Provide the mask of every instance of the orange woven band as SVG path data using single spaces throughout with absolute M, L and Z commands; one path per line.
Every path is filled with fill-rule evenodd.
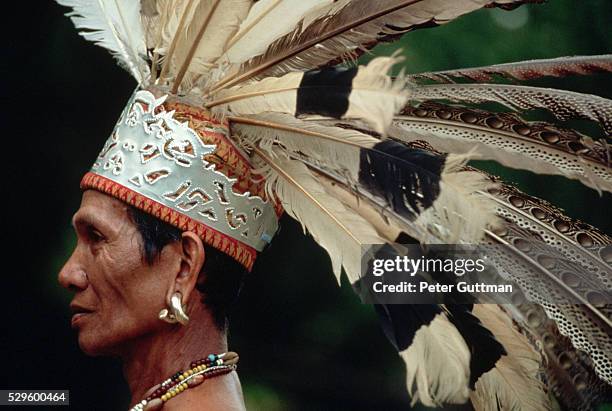
M 114 197 L 184 231 L 193 231 L 207 244 L 227 254 L 251 271 L 258 251 L 262 250 L 275 233 L 282 209 L 278 203 L 266 201 L 265 183 L 261 177 L 253 174 L 253 169 L 246 154 L 236 147 L 229 137 L 228 123 L 213 118 L 208 111 L 177 101 L 167 101 L 167 96 L 159 96 L 145 89 L 135 93 L 93 166 L 81 181 L 81 189 L 94 189 Z

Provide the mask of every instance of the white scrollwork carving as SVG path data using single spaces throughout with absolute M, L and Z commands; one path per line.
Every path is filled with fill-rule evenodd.
M 195 131 L 173 117 L 174 111 L 166 112 L 162 106 L 166 96 L 156 99 L 150 91 L 140 90 L 135 93 L 92 168 L 92 172 L 101 175 L 231 237 L 259 250 L 263 248 L 276 231 L 278 222 L 272 205 L 258 196 L 236 193 L 232 188 L 236 180 L 231 178 L 216 170 L 215 165 L 207 162 L 203 158 L 217 149 L 215 145 L 204 144 Z

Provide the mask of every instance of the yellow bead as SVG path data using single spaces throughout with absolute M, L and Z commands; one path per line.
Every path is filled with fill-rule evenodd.
M 168 397 L 167 394 L 163 394 L 161 398 L 163 402 L 167 401 Z
M 189 370 L 188 373 L 190 375 L 194 374 L 193 373 L 193 370 Z
M 182 375 L 181 375 L 178 377 L 180 381 L 184 380 L 185 377 Z
M 188 387 L 188 386 L 185 382 L 183 385 L 183 389 L 187 389 Z

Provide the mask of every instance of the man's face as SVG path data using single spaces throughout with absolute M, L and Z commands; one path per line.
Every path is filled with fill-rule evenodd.
M 78 330 L 79 347 L 86 353 L 92 355 L 119 355 L 126 344 L 155 331 L 161 324 L 157 317 L 160 310 L 165 307 L 165 296 L 171 281 L 170 274 L 177 262 L 171 247 L 165 247 L 159 259 L 151 267 L 145 263 L 141 255 L 142 240 L 137 228 L 128 215 L 127 206 L 119 200 L 93 190 L 89 190 L 83 193 L 81 206 L 72 219 L 78 241 L 75 250 L 60 272 L 58 278 L 61 285 L 75 292 L 71 305 L 73 313 L 72 327 Z

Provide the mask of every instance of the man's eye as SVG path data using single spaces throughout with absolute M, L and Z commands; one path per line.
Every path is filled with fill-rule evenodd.
M 95 228 L 91 228 L 91 226 L 88 230 L 88 235 L 91 241 L 94 242 L 100 242 L 104 240 L 104 236 L 97 230 Z

